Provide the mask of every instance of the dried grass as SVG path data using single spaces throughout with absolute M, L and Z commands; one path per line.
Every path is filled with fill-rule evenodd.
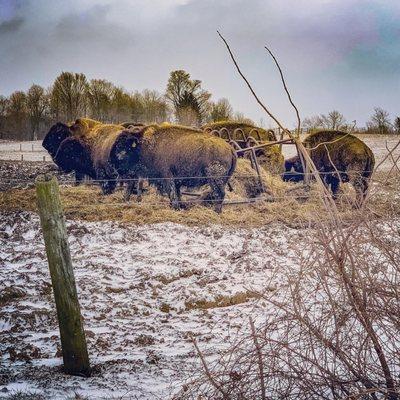
M 176 211 L 170 208 L 168 198 L 160 196 L 153 187 L 144 195 L 142 203 L 137 203 L 134 198 L 130 203 L 123 202 L 123 191 L 119 188 L 114 194 L 107 196 L 102 195 L 98 186 L 93 185 L 75 186 L 60 186 L 61 197 L 66 217 L 71 220 L 98 221 L 117 221 L 139 225 L 164 222 L 173 222 L 191 226 L 196 225 L 209 225 L 214 224 L 232 226 L 257 227 L 276 222 L 282 222 L 293 227 L 310 226 L 315 220 L 317 213 L 319 220 L 326 215 L 316 185 L 312 185 L 308 191 L 301 185 L 282 181 L 279 176 L 274 176 L 263 170 L 262 179 L 269 192 L 269 201 L 256 198 L 253 204 L 225 205 L 221 214 L 214 213 L 214 208 L 192 203 L 193 197 L 182 197 L 187 202 L 185 210 Z M 368 205 L 364 211 L 370 214 L 372 219 L 385 215 L 400 215 L 399 188 L 399 175 L 386 181 L 384 173 L 374 175 L 375 182 Z M 247 160 L 241 159 L 231 181 L 234 191 L 227 191 L 226 200 L 233 201 L 257 197 L 258 178 Z M 0 192 L 0 210 L 9 211 L 23 210 L 37 212 L 35 188 L 28 189 L 16 189 Z M 344 185 L 343 197 L 336 202 L 344 222 L 354 220 L 360 213 L 349 204 L 348 196 L 354 196 L 349 185 Z
M 200 300 L 185 302 L 185 306 L 186 310 L 201 309 L 207 309 L 227 307 L 248 302 L 251 299 L 257 299 L 261 298 L 261 295 L 253 292 L 246 291 L 244 292 L 240 292 L 233 295 L 222 295 L 218 296 L 213 300 Z

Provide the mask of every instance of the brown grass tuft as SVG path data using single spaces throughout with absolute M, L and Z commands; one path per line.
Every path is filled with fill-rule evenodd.
M 257 293 L 247 291 L 245 292 L 240 292 L 230 296 L 228 295 L 220 295 L 215 298 L 215 300 L 198 300 L 189 302 L 185 302 L 185 306 L 186 310 L 201 309 L 206 309 L 226 307 L 230 306 L 244 303 L 252 299 L 259 299 L 261 296 Z

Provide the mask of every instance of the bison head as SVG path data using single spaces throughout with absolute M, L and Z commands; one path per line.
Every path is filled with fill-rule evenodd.
M 68 173 L 74 171 L 90 176 L 95 179 L 95 174 L 92 161 L 90 155 L 90 150 L 86 144 L 78 138 L 70 137 L 63 141 L 58 150 L 54 158 L 54 161 L 57 165 L 63 172 Z
M 141 142 L 141 132 L 137 130 L 124 130 L 119 134 L 112 147 L 110 154 L 110 161 L 111 165 L 115 168 L 120 175 L 124 175 L 130 170 L 139 162 Z
M 51 127 L 49 131 L 46 135 L 42 143 L 42 145 L 48 152 L 54 161 L 57 152 L 63 140 L 64 140 L 72 134 L 68 126 L 60 122 L 58 122 Z
M 285 160 L 285 172 L 283 176 L 283 180 L 285 181 L 289 181 L 298 182 L 302 180 L 303 180 L 303 169 L 301 161 L 299 156 L 296 156 L 289 159 Z

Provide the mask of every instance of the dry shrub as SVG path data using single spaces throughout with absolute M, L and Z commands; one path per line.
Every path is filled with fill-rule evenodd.
M 324 221 L 300 244 L 292 244 L 297 250 L 297 266 L 265 278 L 269 282 L 279 282 L 278 290 L 255 292 L 266 304 L 263 322 L 256 324 L 250 319 L 249 324 L 227 350 L 209 353 L 208 349 L 198 345 L 194 338 L 194 345 L 199 357 L 197 367 L 189 371 L 189 377 L 176 397 L 180 399 L 275 399 L 282 398 L 311 399 L 385 399 L 396 400 L 400 398 L 400 325 L 399 321 L 400 309 L 400 221 L 370 221 L 360 216 L 358 221 L 345 228 L 337 224 L 338 219 L 331 224 Z

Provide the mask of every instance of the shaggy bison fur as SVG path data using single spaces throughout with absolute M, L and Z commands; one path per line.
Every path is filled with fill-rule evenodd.
M 75 147 L 74 152 L 80 152 L 85 162 L 86 173 L 95 179 L 99 180 L 103 194 L 109 194 L 115 191 L 117 183 L 118 173 L 110 162 L 111 151 L 115 142 L 122 133 L 130 131 L 121 125 L 105 124 L 98 123 L 94 125 L 89 119 L 89 125 L 86 119 L 78 119 L 70 128 L 73 133 L 73 138 L 69 139 L 74 142 Z M 67 151 L 63 151 L 64 142 L 60 148 L 61 157 L 66 158 L 70 153 Z M 73 167 L 79 167 L 75 163 Z
M 110 162 L 121 175 L 138 177 L 148 179 L 150 184 L 155 184 L 160 192 L 168 194 L 172 205 L 177 210 L 180 206 L 181 195 L 180 190 L 182 186 L 193 188 L 208 184 L 212 190 L 207 197 L 214 205 L 217 212 L 221 211 L 225 193 L 225 187 L 236 166 L 236 156 L 231 146 L 222 139 L 191 128 L 173 125 L 153 125 L 123 132 L 115 142 L 110 157 Z M 126 195 L 129 197 L 130 186 Z
M 48 152 L 54 161 L 54 159 L 61 144 L 65 139 L 72 135 L 70 128 L 65 123 L 58 122 L 52 126 L 47 134 L 43 140 L 42 145 Z
M 47 150 L 55 163 L 63 172 L 67 173 L 75 171 L 76 177 L 76 182 L 79 183 L 85 175 L 95 178 L 95 174 L 91 165 L 90 164 L 90 152 L 87 145 L 83 142 L 75 142 L 75 136 L 80 135 L 80 136 L 84 135 L 83 131 L 86 132 L 90 131 L 93 127 L 101 124 L 100 122 L 85 118 L 79 119 L 82 132 L 77 132 L 71 129 L 76 123 L 70 126 L 60 122 L 57 123 L 52 126 L 42 142 L 42 146 Z
M 339 131 L 320 131 L 309 135 L 303 142 L 304 146 L 309 149 L 311 158 L 320 174 L 321 178 L 331 190 L 335 199 L 341 182 L 350 182 L 356 191 L 356 202 L 359 207 L 364 200 L 375 163 L 374 155 L 370 148 L 362 141 L 353 135 Z M 303 180 L 303 167 L 298 155 L 285 161 L 285 173 L 283 177 L 284 181 L 293 181 L 297 182 Z

